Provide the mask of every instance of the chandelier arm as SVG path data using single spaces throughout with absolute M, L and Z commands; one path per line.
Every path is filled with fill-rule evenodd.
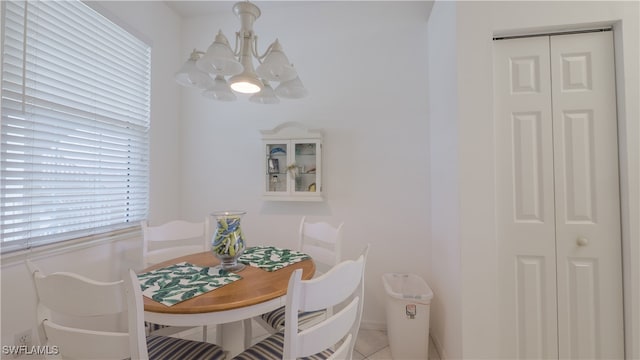
M 234 47 L 233 53 L 237 58 L 240 54 L 240 42 L 241 44 L 240 33 L 238 32 L 236 32 L 235 46 Z
M 257 47 L 258 49 L 258 39 L 257 35 L 254 34 L 251 49 L 253 57 L 254 57 L 259 61 L 257 62 L 261 63 L 261 58 L 259 57 Z
M 195 47 L 190 54 L 189 59 L 189 60 L 196 61 L 200 59 L 205 53 L 205 52 L 198 50 Z
M 257 49 L 257 41 L 256 44 L 256 48 L 254 52 L 254 56 L 258 61 L 261 65 L 262 64 L 262 60 L 267 56 L 273 47 L 273 43 L 269 45 L 265 52 L 261 55 L 258 54 Z
M 254 42 L 252 47 L 252 51 L 253 55 L 257 60 L 260 64 L 262 64 L 263 60 L 272 48 L 272 44 L 268 47 L 266 51 L 261 55 L 259 55 L 258 46 L 258 42 L 257 35 L 254 35 Z

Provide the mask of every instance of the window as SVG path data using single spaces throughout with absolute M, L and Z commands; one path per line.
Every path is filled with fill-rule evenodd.
M 148 141 L 150 105 L 150 47 L 79 1 L 2 1 L 2 69 L 0 161 L 0 220 L 1 250 L 5 252 L 115 231 L 136 225 L 146 217 L 148 205 Z

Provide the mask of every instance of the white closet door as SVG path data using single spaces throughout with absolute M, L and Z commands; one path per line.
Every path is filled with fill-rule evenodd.
M 501 338 L 503 359 L 542 359 L 557 358 L 556 269 L 552 119 L 548 37 L 533 37 L 528 38 L 494 41 L 494 72 L 496 148 L 496 186 L 497 222 L 500 282 Z
M 557 263 L 558 280 L 559 358 L 584 359 L 623 359 L 623 314 L 620 215 L 614 57 L 612 31 L 574 35 L 552 36 L 550 40 L 554 144 Z
M 536 359 L 560 358 L 583 359 L 623 358 L 622 284 L 616 124 L 612 32 L 606 32 L 495 41 L 495 80 L 496 178 L 497 227 L 501 294 L 501 323 L 504 357 Z

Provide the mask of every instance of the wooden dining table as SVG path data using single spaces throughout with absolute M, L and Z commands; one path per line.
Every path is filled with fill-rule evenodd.
M 248 266 L 237 273 L 242 279 L 171 306 L 167 306 L 144 296 L 144 313 L 145 321 L 158 324 L 174 326 L 194 326 L 221 325 L 217 329 L 223 332 L 217 336 L 221 346 L 233 356 L 241 352 L 251 339 L 245 339 L 251 332 L 243 328 L 243 321 L 276 309 L 285 305 L 287 288 L 290 276 L 297 269 L 303 269 L 303 279 L 311 279 L 315 272 L 315 262 L 311 259 L 306 259 L 272 272 L 266 271 L 256 267 Z M 147 272 L 184 262 L 203 267 L 217 266 L 220 262 L 212 252 L 208 251 L 179 257 L 150 266 L 141 272 Z

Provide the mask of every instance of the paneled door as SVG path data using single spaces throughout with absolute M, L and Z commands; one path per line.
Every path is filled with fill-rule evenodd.
M 500 280 L 502 347 L 504 358 L 547 359 L 622 359 L 624 355 L 621 246 L 618 174 L 618 155 L 613 40 L 611 31 L 565 35 L 542 36 L 494 41 L 497 224 Z

